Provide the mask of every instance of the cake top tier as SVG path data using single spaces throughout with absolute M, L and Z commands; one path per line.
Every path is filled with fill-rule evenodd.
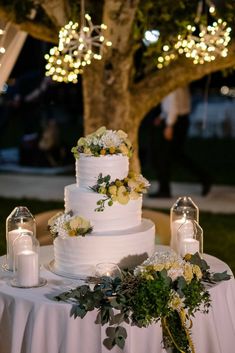
M 93 133 L 79 139 L 76 146 L 72 148 L 73 156 L 78 159 L 80 154 L 83 153 L 83 154 L 97 157 L 107 155 L 121 154 L 128 157 L 131 157 L 132 151 L 132 146 L 127 134 L 121 130 L 116 131 L 114 130 L 108 130 L 103 126 Z

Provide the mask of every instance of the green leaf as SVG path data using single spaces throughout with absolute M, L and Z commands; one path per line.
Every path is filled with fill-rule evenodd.
M 116 328 L 114 327 L 107 327 L 106 332 L 107 336 L 111 338 L 115 338 L 116 334 Z
M 109 350 L 110 350 L 114 347 L 115 343 L 114 339 L 109 338 L 105 338 L 103 341 L 103 345 Z
M 85 317 L 86 313 L 87 315 L 87 310 L 86 312 L 85 308 L 80 307 L 80 305 L 73 305 L 71 309 L 70 314 L 72 316 L 74 316 L 74 318 L 78 317 L 82 318 Z
M 221 273 L 214 273 L 211 278 L 212 280 L 217 282 L 225 280 L 228 280 L 232 277 L 226 272 L 228 271 L 225 271 Z
M 119 324 L 124 321 L 124 315 L 123 313 L 119 313 L 115 315 L 114 315 L 110 323 L 111 325 L 118 324 Z
M 196 254 L 192 255 L 190 260 L 188 261 L 192 264 L 197 265 L 202 269 L 200 270 L 205 271 L 209 269 L 210 268 L 205 260 L 204 260 L 200 257 L 199 253 L 194 253 Z
M 99 311 L 96 317 L 95 324 L 101 324 L 101 312 Z
M 116 329 L 116 337 L 117 335 L 119 336 L 123 336 L 121 337 L 127 338 L 127 332 L 125 328 L 121 326 L 118 326 Z
M 123 349 L 125 345 L 125 339 L 121 336 L 119 336 L 115 338 L 115 344 L 121 349 Z
M 107 183 L 110 181 L 111 177 L 112 176 L 108 175 L 104 177 L 103 180 L 106 184 Z

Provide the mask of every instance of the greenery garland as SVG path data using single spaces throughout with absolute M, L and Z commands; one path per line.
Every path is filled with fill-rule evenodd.
M 213 283 L 231 278 L 226 272 L 220 273 L 211 273 L 205 260 L 201 259 L 198 253 L 194 255 L 188 255 L 183 259 L 172 252 L 156 253 L 133 271 L 122 271 L 122 276 L 114 278 L 105 277 L 89 279 L 93 284 L 93 290 L 88 283 L 57 296 L 55 300 L 72 302 L 71 316 L 83 318 L 90 310 L 99 309 L 95 323 L 103 325 L 108 324 L 106 331 L 107 337 L 102 341 L 107 349 L 111 349 L 116 345 L 123 349 L 127 335 L 126 329 L 121 325 L 125 323 L 140 327 L 146 327 L 153 323 L 161 322 L 163 333 L 163 343 L 165 348 L 172 348 L 173 352 L 190 353 L 195 352 L 190 333 L 192 325 L 192 318 L 197 310 L 207 314 L 210 306 L 210 295 L 206 287 L 206 283 Z

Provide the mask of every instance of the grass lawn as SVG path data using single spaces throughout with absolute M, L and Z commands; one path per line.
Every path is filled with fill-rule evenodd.
M 200 224 L 204 231 L 204 251 L 219 258 L 228 264 L 235 274 L 235 259 L 234 255 L 235 247 L 235 214 L 228 215 L 220 214 L 214 214 L 206 212 L 200 212 Z M 6 254 L 5 229 L 5 222 L 7 217 L 13 209 L 15 207 L 19 205 L 25 205 L 34 215 L 41 212 L 49 210 L 63 208 L 63 202 L 42 201 L 27 199 L 20 199 L 22 200 L 14 199 L 0 198 L 0 202 L 1 206 L 0 211 L 0 255 Z M 163 211 L 168 213 L 170 212 L 165 210 Z

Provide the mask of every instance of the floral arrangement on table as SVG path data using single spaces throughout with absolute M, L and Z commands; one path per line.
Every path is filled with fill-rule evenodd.
M 77 215 L 73 215 L 72 212 L 65 213 L 61 212 L 59 212 L 48 220 L 48 227 L 53 237 L 54 238 L 58 236 L 58 235 L 66 237 L 67 236 L 73 237 L 74 236 L 84 236 L 89 233 L 91 233 L 93 228 L 92 227 L 89 220 Z
M 121 180 L 117 178 L 115 181 L 111 181 L 110 175 L 108 175 L 103 177 L 102 174 L 99 174 L 96 184 L 89 189 L 93 190 L 93 191 L 106 196 L 105 198 L 100 199 L 97 203 L 98 207 L 94 211 L 104 211 L 105 205 L 112 206 L 115 201 L 119 202 L 121 204 L 125 205 L 131 200 L 135 200 L 139 198 L 142 194 L 147 192 L 147 190 L 150 185 L 148 181 L 141 174 L 133 173 L 135 172 L 130 172 L 127 177 Z
M 102 343 L 110 350 L 116 345 L 123 349 L 127 335 L 126 329 L 121 325 L 125 323 L 141 327 L 146 327 L 153 323 L 160 321 L 163 332 L 163 344 L 165 348 L 173 348 L 173 352 L 190 353 L 196 352 L 190 334 L 190 330 L 192 326 L 192 318 L 197 311 L 208 313 L 210 305 L 210 295 L 205 284 L 213 284 L 218 281 L 230 279 L 230 277 L 226 272 L 220 273 L 211 273 L 205 260 L 201 259 L 198 253 L 194 255 L 187 255 L 183 259 L 171 251 L 156 253 L 133 271 L 122 271 L 122 276 L 114 278 L 104 277 L 93 279 L 93 290 L 88 283 L 59 295 L 55 300 L 72 302 L 71 316 L 83 318 L 90 310 L 99 309 L 95 323 L 103 325 L 107 324 L 106 337 Z
M 93 133 L 79 139 L 76 146 L 72 148 L 73 156 L 78 159 L 80 154 L 81 153 L 98 157 L 100 156 L 117 154 L 121 154 L 125 156 L 131 157 L 132 153 L 132 145 L 127 135 L 124 131 L 120 130 L 116 131 L 112 130 L 108 130 L 103 126 Z

